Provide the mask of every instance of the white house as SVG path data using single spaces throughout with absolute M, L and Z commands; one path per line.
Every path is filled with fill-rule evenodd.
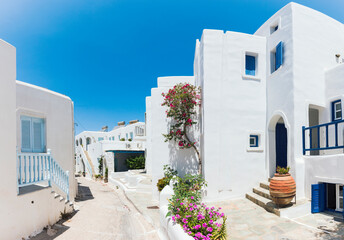
M 74 150 L 73 145 L 74 139 L 73 102 L 68 97 L 52 91 L 16 80 L 16 51 L 14 47 L 0 39 L 0 108 L 2 113 L 0 117 L 0 131 L 4 137 L 0 139 L 2 156 L 0 160 L 3 170 L 1 176 L 0 192 L 1 196 L 0 201 L 0 224 L 1 239 L 22 239 L 41 231 L 45 226 L 53 224 L 60 218 L 60 213 L 64 211 L 71 211 L 76 192 L 76 182 L 74 176 Z
M 104 167 L 108 167 L 109 173 L 120 172 L 128 170 L 127 166 L 125 164 L 125 160 L 129 157 L 133 156 L 144 155 L 145 151 L 145 144 L 146 140 L 145 133 L 145 123 L 134 120 L 135 121 L 130 121 L 128 125 L 125 125 L 125 122 L 119 122 L 117 126 L 116 125 L 112 131 L 86 131 L 82 132 L 75 137 L 76 159 L 76 171 L 84 173 L 86 177 L 91 177 L 99 173 L 99 159 L 103 156 L 104 162 L 103 160 Z
M 176 150 L 176 145 L 172 143 L 165 143 L 161 134 L 167 132 L 169 123 L 164 114 L 165 108 L 161 106 L 163 99 L 161 95 L 178 82 L 192 83 L 202 88 L 202 104 L 199 117 L 199 129 L 195 129 L 195 138 L 199 143 L 199 147 L 203 161 L 203 172 L 208 185 L 205 199 L 212 200 L 243 197 L 262 181 L 267 181 L 275 172 L 277 166 L 289 166 L 297 186 L 297 199 L 313 199 L 312 212 L 324 210 L 343 211 L 344 157 L 344 132 L 342 116 L 342 102 L 344 98 L 344 66 L 343 62 L 344 50 L 344 25 L 337 21 L 317 11 L 295 3 L 289 3 L 270 18 L 252 35 L 243 33 L 217 30 L 204 30 L 200 41 L 196 41 L 194 64 L 194 77 L 171 77 L 158 79 L 158 87 L 152 89 L 151 96 L 146 98 L 147 124 L 147 163 L 153 177 L 153 185 L 163 176 L 162 165 L 170 163 L 182 174 L 188 171 L 194 172 L 197 167 L 193 150 Z M 152 187 L 156 197 L 158 191 Z

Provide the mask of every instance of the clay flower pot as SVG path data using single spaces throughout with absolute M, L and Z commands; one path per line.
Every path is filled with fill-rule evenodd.
M 289 173 L 285 174 L 282 174 L 276 173 L 272 179 L 271 178 L 269 188 L 270 192 L 270 196 L 271 196 L 274 203 L 280 206 L 284 206 L 289 204 L 296 194 L 296 184 L 293 178 Z

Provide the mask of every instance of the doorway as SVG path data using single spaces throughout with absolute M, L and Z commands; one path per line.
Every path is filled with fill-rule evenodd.
M 276 169 L 278 166 L 281 167 L 285 168 L 288 166 L 287 159 L 287 130 L 284 123 L 279 122 L 276 124 L 275 135 L 275 140 L 276 146 L 275 144 L 276 156 Z
M 309 127 L 319 125 L 319 110 L 314 108 L 309 107 Z M 318 130 L 317 128 L 310 129 L 311 132 L 312 130 L 312 144 L 311 148 L 314 149 L 319 148 L 320 146 L 318 141 L 319 137 L 318 134 Z M 310 153 L 310 155 L 319 155 L 319 150 L 311 150 Z

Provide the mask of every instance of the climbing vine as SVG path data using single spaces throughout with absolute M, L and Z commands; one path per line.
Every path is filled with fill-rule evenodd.
M 171 118 L 171 123 L 170 128 L 168 133 L 163 135 L 165 138 L 165 142 L 173 140 L 175 141 L 180 149 L 193 148 L 198 156 L 199 168 L 199 174 L 203 173 L 202 172 L 202 164 L 199 151 L 196 146 L 196 141 L 192 141 L 188 136 L 188 132 L 192 125 L 197 124 L 196 119 L 196 107 L 201 105 L 201 101 L 200 92 L 200 88 L 190 84 L 181 83 L 176 85 L 166 93 L 161 93 L 164 98 L 162 105 L 167 107 L 166 114 L 168 118 Z

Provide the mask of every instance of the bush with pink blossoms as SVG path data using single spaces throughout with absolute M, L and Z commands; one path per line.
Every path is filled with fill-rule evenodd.
M 199 151 L 196 146 L 196 141 L 192 140 L 187 134 L 191 126 L 198 123 L 195 121 L 197 110 L 196 106 L 200 106 L 201 102 L 200 92 L 200 88 L 190 84 L 185 83 L 181 83 L 176 85 L 167 92 L 161 94 L 164 98 L 162 105 L 167 107 L 166 116 L 172 120 L 171 123 L 170 128 L 167 134 L 162 134 L 165 138 L 165 142 L 170 141 L 175 141 L 180 149 L 193 148 L 198 156 L 199 164 L 199 173 L 201 176 L 202 170 L 202 163 Z
M 207 207 L 204 203 L 199 204 L 195 203 L 192 198 L 190 201 L 183 201 L 178 198 L 175 202 L 170 202 L 170 206 L 172 206 L 172 210 L 170 207 L 170 211 L 172 214 L 172 220 L 177 223 L 180 224 L 186 233 L 191 236 L 195 239 L 201 240 L 220 239 L 226 239 L 227 236 L 226 231 L 226 216 L 220 212 L 221 208 Z

